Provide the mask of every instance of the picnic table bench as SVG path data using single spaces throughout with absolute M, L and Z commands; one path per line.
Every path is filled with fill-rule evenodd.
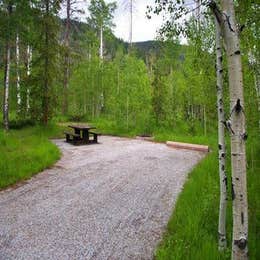
M 102 134 L 95 132 L 89 130 L 94 129 L 96 129 L 96 127 L 90 126 L 85 124 L 81 124 L 79 125 L 71 125 L 67 126 L 73 129 L 74 129 L 74 133 L 72 132 L 64 132 L 64 133 L 66 137 L 66 141 L 75 145 L 86 144 L 94 144 L 98 143 L 98 136 Z
M 98 137 L 99 135 L 100 137 L 101 133 L 94 132 L 90 132 L 88 133 L 93 135 L 93 139 L 94 143 L 97 143 L 98 141 Z

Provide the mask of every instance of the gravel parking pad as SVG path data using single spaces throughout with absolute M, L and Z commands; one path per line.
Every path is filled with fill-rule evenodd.
M 196 151 L 176 150 L 168 147 L 164 144 L 153 143 L 147 141 L 114 137 L 100 136 L 100 144 L 86 146 L 73 146 L 61 140 L 54 140 L 63 153 L 62 158 L 50 169 L 44 171 L 18 187 L 5 190 L 0 193 L 0 259 L 144 259 L 152 259 L 153 252 L 161 238 L 164 231 L 178 195 L 182 188 L 188 173 L 199 160 L 203 158 L 204 154 Z

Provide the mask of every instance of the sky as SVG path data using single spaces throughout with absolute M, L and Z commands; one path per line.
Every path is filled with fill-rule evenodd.
M 156 32 L 160 27 L 162 25 L 163 21 L 162 17 L 155 15 L 154 14 L 151 20 L 147 19 L 145 14 L 147 9 L 147 5 L 154 5 L 154 0 L 133 0 L 134 5 L 133 22 L 133 42 L 152 40 L 156 38 Z M 130 24 L 129 19 L 130 21 L 130 16 L 129 11 L 125 8 L 125 3 L 130 0 L 116 0 L 118 7 L 114 15 L 114 24 L 116 25 L 113 31 L 115 35 L 119 38 L 123 39 L 125 41 L 129 41 Z M 87 6 L 87 2 L 84 3 L 82 0 L 79 0 L 78 7 L 80 9 L 84 9 L 85 14 L 81 16 L 80 20 L 84 21 L 88 15 Z M 105 0 L 106 3 L 113 2 L 113 0 Z M 63 18 L 65 13 L 62 9 L 61 15 Z
M 137 42 L 150 40 L 154 40 L 157 36 L 157 32 L 163 24 L 163 14 L 157 15 L 153 14 L 151 20 L 147 19 L 146 15 L 147 7 L 148 5 L 155 6 L 155 0 L 133 0 L 134 9 L 133 16 L 133 34 L 132 41 Z M 117 8 L 114 14 L 114 21 L 115 27 L 113 30 L 114 34 L 119 38 L 125 40 L 123 41 L 129 42 L 130 26 L 130 21 L 129 6 L 127 9 L 126 3 L 130 3 L 130 0 L 105 0 L 106 3 L 113 2 L 117 2 Z M 76 14 L 81 21 L 85 21 L 89 14 L 88 11 L 88 6 L 89 0 L 76 0 L 77 4 L 77 8 L 85 11 L 85 14 Z M 194 0 L 185 0 L 185 5 L 192 8 L 194 7 Z M 187 44 L 187 40 L 181 36 L 180 41 L 183 44 Z M 60 14 L 63 19 L 65 16 L 65 8 L 63 8 Z
M 151 40 L 155 39 L 156 35 L 156 31 L 160 28 L 163 22 L 162 17 L 156 15 L 152 16 L 152 19 L 147 19 L 145 14 L 147 9 L 147 5 L 154 5 L 154 0 L 134 0 L 133 27 L 133 42 Z M 130 15 L 128 9 L 127 11 L 123 3 L 127 0 L 120 0 L 116 2 L 118 3 L 118 8 L 115 13 L 114 22 L 116 24 L 116 28 L 114 30 L 115 35 L 120 38 L 126 41 L 129 41 L 130 21 Z M 110 1 L 105 1 L 108 2 Z

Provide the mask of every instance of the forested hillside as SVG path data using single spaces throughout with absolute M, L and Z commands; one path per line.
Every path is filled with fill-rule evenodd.
M 88 24 L 72 20 L 71 25 L 70 46 L 70 73 L 68 93 L 64 92 L 64 61 L 62 57 L 65 51 L 64 43 L 66 20 L 56 19 L 56 34 L 57 40 L 53 59 L 52 87 L 48 88 L 49 103 L 48 118 L 64 116 L 78 120 L 92 120 L 98 118 L 106 118 L 113 122 L 124 131 L 135 130 L 140 133 L 151 134 L 154 127 L 171 127 L 179 124 L 187 131 L 207 132 L 207 125 L 210 121 L 214 122 L 216 118 L 214 111 L 215 107 L 215 94 L 207 90 L 214 89 L 214 68 L 209 65 L 214 61 L 214 56 L 205 51 L 196 49 L 196 46 L 182 46 L 177 42 L 163 42 L 155 41 L 134 43 L 132 48 L 126 43 L 116 38 L 110 29 L 104 33 L 104 59 L 100 63 L 99 50 L 99 37 L 93 28 Z M 34 102 L 34 95 L 38 95 L 39 87 L 43 78 L 37 78 L 39 58 L 37 46 L 29 48 L 36 50 L 32 54 L 30 74 L 28 76 L 28 47 L 20 35 L 19 42 L 15 41 L 11 50 L 10 91 L 9 110 L 11 122 L 24 120 L 43 121 L 42 102 Z M 63 114 L 63 105 L 64 95 L 68 95 L 69 102 L 67 114 Z M 197 51 L 205 61 L 196 63 Z M 17 89 L 17 73 L 20 74 L 20 88 Z M 17 67 L 17 46 L 19 50 L 19 67 Z M 199 69 L 193 72 L 193 64 Z M 3 73 L 5 64 L 1 64 Z M 17 96 L 21 96 L 20 105 Z M 32 68 L 35 63 L 35 70 Z

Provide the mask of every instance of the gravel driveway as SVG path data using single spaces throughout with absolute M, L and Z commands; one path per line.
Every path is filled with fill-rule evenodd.
M 101 259 L 151 259 L 157 244 L 160 240 L 172 211 L 173 206 L 191 168 L 205 155 L 199 152 L 183 150 L 175 150 L 164 145 L 140 140 L 102 136 L 100 140 L 101 144 L 85 146 L 73 146 L 61 140 L 54 140 L 63 153 L 62 159 L 56 163 L 54 167 L 44 171 L 17 188 L 13 188 L 0 192 L 0 259 Z

